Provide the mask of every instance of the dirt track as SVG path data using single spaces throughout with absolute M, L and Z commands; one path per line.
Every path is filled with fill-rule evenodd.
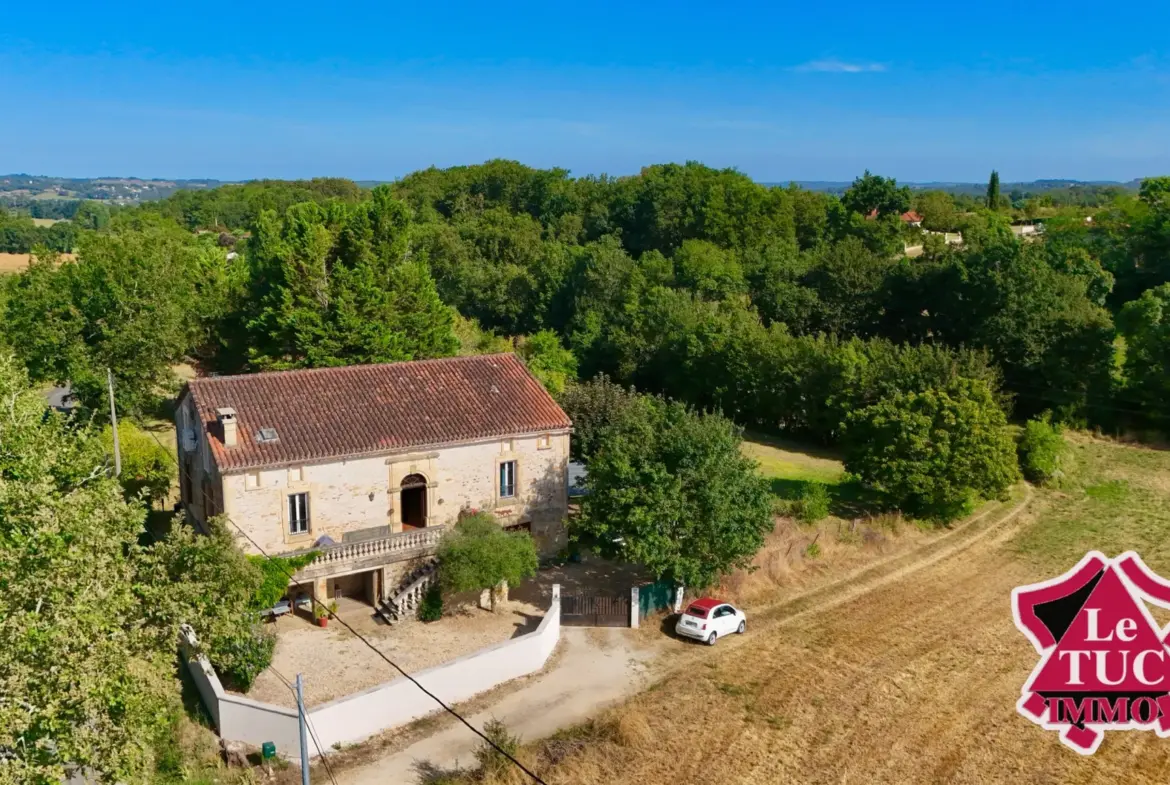
M 579 781 L 585 772 L 614 783 L 996 783 L 1166 782 L 1170 777 L 1170 744 L 1149 734 L 1111 733 L 1096 756 L 1082 759 L 1015 713 L 1020 687 L 1035 662 L 1031 648 L 1013 626 L 1009 601 L 1012 587 L 1046 577 L 1006 555 L 1004 547 L 1028 511 L 1000 509 L 915 553 L 889 561 L 773 609 L 745 636 L 715 648 L 680 652 L 682 668 L 662 687 L 632 699 L 622 708 L 647 717 L 656 742 L 636 749 L 609 748 L 558 768 L 549 782 Z
M 1011 621 L 1010 592 L 1016 586 L 1050 577 L 1048 568 L 1032 566 L 1015 552 L 1015 536 L 1033 526 L 1033 506 L 1046 503 L 1027 489 L 1012 502 L 991 505 L 978 517 L 905 553 L 895 554 L 776 605 L 751 612 L 749 634 L 724 640 L 714 648 L 658 637 L 657 671 L 666 677 L 609 712 L 612 718 L 634 718 L 649 725 L 644 743 L 592 742 L 554 766 L 537 766 L 549 785 L 612 783 L 644 784 L 869 783 L 1162 783 L 1170 781 L 1170 742 L 1145 733 L 1110 733 L 1095 757 L 1080 757 L 1015 712 L 1019 690 L 1035 663 L 1033 650 Z M 361 773 L 375 780 L 393 769 L 387 761 L 369 763 Z M 548 712 L 536 722 L 544 736 L 560 726 Z M 522 715 L 526 704 L 525 687 L 511 698 Z

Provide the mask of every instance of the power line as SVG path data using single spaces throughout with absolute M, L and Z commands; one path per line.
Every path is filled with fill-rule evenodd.
M 313 604 L 320 607 L 327 615 L 342 626 L 439 706 L 465 726 L 501 755 L 540 785 L 548 784 L 471 723 L 391 659 L 349 624 L 334 613 L 310 591 L 307 595 Z M 225 512 L 221 517 L 230 523 L 267 560 L 278 567 L 287 577 L 290 582 L 299 589 L 306 588 L 282 562 L 274 559 L 238 524 Z M 152 431 L 139 420 L 138 425 L 152 437 L 182 474 L 184 468 Z
M 299 709 L 301 713 L 301 717 L 305 723 L 308 730 L 319 753 L 319 756 L 333 785 L 337 785 L 337 781 L 333 773 L 325 752 L 320 742 L 307 710 L 301 705 Z M 276 668 L 270 665 L 269 667 L 281 682 L 295 695 L 295 689 L 288 679 L 281 674 Z

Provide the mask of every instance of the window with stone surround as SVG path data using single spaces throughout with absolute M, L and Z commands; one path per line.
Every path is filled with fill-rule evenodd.
M 507 461 L 499 463 L 499 494 L 500 498 L 508 498 L 516 496 L 516 462 L 514 461 Z
M 288 519 L 289 533 L 293 535 L 306 534 L 310 530 L 308 493 L 296 493 L 288 495 Z

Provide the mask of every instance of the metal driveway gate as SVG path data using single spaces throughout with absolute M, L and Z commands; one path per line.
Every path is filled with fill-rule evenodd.
M 630 623 L 630 600 L 628 596 L 624 597 L 589 595 L 567 595 L 561 597 L 561 624 L 567 626 L 622 627 L 628 627 Z

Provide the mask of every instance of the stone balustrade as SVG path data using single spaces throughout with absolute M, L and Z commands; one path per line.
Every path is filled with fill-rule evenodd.
M 309 579 L 335 573 L 339 570 L 366 566 L 375 566 L 434 551 L 448 526 L 434 526 L 393 534 L 387 537 L 339 544 L 317 548 L 317 557 L 297 573 L 296 579 Z

